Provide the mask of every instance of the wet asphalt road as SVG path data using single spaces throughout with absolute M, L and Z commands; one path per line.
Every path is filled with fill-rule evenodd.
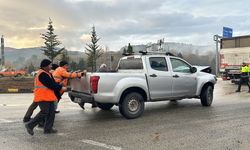
M 250 93 L 247 93 L 247 87 L 243 87 L 242 93 L 235 93 L 236 86 L 228 82 L 219 81 L 215 88 L 214 99 L 214 104 L 210 107 L 202 107 L 198 99 L 184 100 L 176 102 L 167 102 L 146 103 L 145 112 L 140 118 L 129 120 L 122 117 L 119 112 L 116 106 L 110 111 L 103 111 L 97 108 L 92 109 L 90 104 L 86 104 L 86 109 L 82 110 L 77 104 L 71 102 L 66 93 L 61 101 L 59 108 L 61 112 L 57 114 L 54 126 L 59 132 L 53 135 L 44 135 L 42 129 L 36 128 L 34 136 L 28 135 L 22 122 L 22 118 L 29 105 L 32 101 L 33 94 L 0 94 L 0 149 L 7 150 L 65 150 L 71 149 L 78 150 L 107 150 L 111 149 L 116 150 L 122 149 L 137 150 L 149 150 L 153 149 L 160 150 L 192 150 L 196 149 L 209 150 L 250 150 Z

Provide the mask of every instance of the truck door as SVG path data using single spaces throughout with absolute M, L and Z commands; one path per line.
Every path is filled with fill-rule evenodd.
M 195 95 L 197 87 L 197 81 L 196 74 L 191 72 L 191 65 L 180 59 L 176 58 L 170 58 L 173 74 L 172 73 L 173 81 L 173 90 L 172 88 L 173 93 L 173 97 L 194 96 L 192 95 Z
M 172 95 L 172 77 L 171 73 L 168 68 L 167 62 L 165 57 L 149 57 L 151 58 L 147 59 L 147 64 L 149 64 L 149 67 L 147 67 L 148 71 L 147 78 L 148 80 L 149 92 L 152 100 L 156 100 L 163 99 L 167 97 L 171 97 Z

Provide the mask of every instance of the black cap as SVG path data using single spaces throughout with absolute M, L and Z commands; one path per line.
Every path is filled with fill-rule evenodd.
M 68 64 L 68 62 L 64 60 L 62 60 L 61 62 L 60 60 L 59 66 L 61 67 Z
M 40 64 L 40 68 L 49 66 L 51 63 L 51 61 L 47 59 L 43 59 Z
M 60 67 L 56 64 L 52 64 L 52 65 L 51 69 L 54 70 L 56 70 L 56 68 Z

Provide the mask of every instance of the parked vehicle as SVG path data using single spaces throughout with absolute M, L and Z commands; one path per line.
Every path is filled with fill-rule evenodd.
M 243 62 L 244 62 L 249 65 L 250 65 L 250 37 L 249 35 L 247 36 L 241 36 L 229 38 L 223 38 L 221 39 L 220 60 L 220 73 L 222 77 L 222 79 L 227 80 L 232 80 L 230 81 L 237 84 L 240 80 L 240 67 L 241 67 Z
M 212 70 L 207 67 L 203 67 L 193 66 L 181 58 L 167 55 L 151 55 L 144 53 L 144 55 L 140 55 L 126 56 L 120 59 L 118 67 L 116 72 L 94 73 L 90 73 L 80 79 L 75 79 L 71 80 L 71 91 L 69 92 L 69 96 L 73 102 L 77 103 L 81 106 L 84 102 L 96 102 L 98 107 L 104 110 L 109 110 L 116 104 L 119 108 L 120 112 L 125 118 L 132 119 L 141 116 L 144 110 L 144 103 L 147 102 L 163 101 L 168 100 L 180 100 L 186 98 L 198 98 L 203 106 L 211 106 L 213 99 L 213 91 L 216 80 L 216 76 L 203 71 Z
M 7 69 L 4 69 L 0 71 L 0 77 L 18 77 L 22 76 L 27 75 L 27 72 L 22 70 Z

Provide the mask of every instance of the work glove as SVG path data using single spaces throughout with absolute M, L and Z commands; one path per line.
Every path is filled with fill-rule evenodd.
M 87 70 L 83 70 L 85 71 L 81 72 L 81 76 L 86 76 L 87 72 Z

